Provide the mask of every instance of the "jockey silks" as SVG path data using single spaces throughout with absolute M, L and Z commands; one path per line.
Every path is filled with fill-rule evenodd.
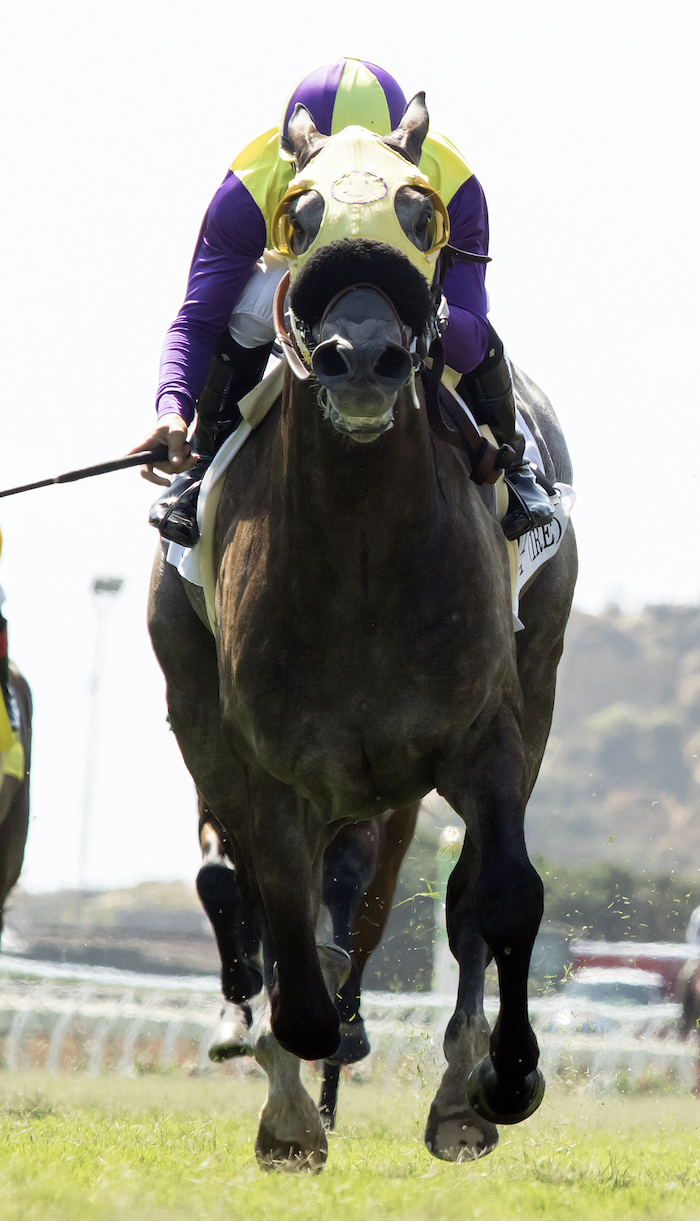
M 204 384 L 213 350 L 266 247 L 271 244 L 270 231 L 274 215 L 294 176 L 293 164 L 280 154 L 280 128 L 272 128 L 249 145 L 236 159 L 206 213 L 193 259 L 185 301 L 167 336 L 162 356 L 157 413 L 178 412 L 188 423 L 193 417 L 197 398 Z M 402 103 L 395 81 L 370 65 L 348 60 L 318 70 L 299 85 L 288 105 L 301 102 L 308 107 L 319 130 L 327 134 L 349 120 L 352 103 L 376 132 L 385 124 L 385 135 L 400 122 Z M 424 142 L 419 170 L 447 207 L 453 245 L 483 254 L 488 253 L 488 221 L 486 203 L 479 183 L 455 147 L 438 133 L 430 132 Z M 450 308 L 450 321 L 444 339 L 447 362 L 462 374 L 479 365 L 485 353 L 488 329 L 483 266 L 457 262 L 445 277 L 444 292 Z M 384 106 L 389 119 L 382 119 L 377 102 Z M 376 80 L 380 82 L 385 103 L 378 95 Z

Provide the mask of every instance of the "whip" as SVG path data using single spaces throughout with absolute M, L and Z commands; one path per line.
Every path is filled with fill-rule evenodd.
M 168 448 L 165 444 L 150 450 L 145 450 L 128 455 L 122 458 L 98 464 L 72 471 L 50 478 L 0 491 L 0 498 L 34 490 L 56 484 L 67 483 L 141 465 L 150 465 L 168 460 Z

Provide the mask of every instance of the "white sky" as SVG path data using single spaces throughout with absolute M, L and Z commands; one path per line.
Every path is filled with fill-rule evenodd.
M 433 123 L 460 147 L 484 185 L 490 208 L 493 262 L 487 273 L 493 320 L 512 356 L 550 395 L 566 431 L 574 462 L 581 563 L 578 606 L 596 611 L 612 598 L 633 610 L 650 601 L 696 602 L 700 594 L 696 509 L 698 388 L 692 360 L 698 327 L 698 5 L 692 2 L 500 0 L 434 4 L 369 1 L 250 5 L 216 0 L 27 1 L 7 7 L 0 34 L 1 165 L 2 369 L 0 486 L 14 485 L 121 454 L 149 428 L 161 340 L 180 303 L 202 213 L 236 151 L 277 120 L 286 95 L 305 71 L 345 53 L 385 65 L 410 94 L 425 87 Z M 36 705 L 32 824 L 23 881 L 31 890 L 75 884 L 95 617 L 90 585 L 96 575 L 121 575 L 126 587 L 110 610 L 88 878 L 95 885 L 125 884 L 146 878 L 194 878 L 198 863 L 193 791 L 165 722 L 163 686 L 145 631 L 145 597 L 155 536 L 145 522 L 152 490 L 133 472 L 6 500 L 0 506 L 4 545 L 0 574 L 8 599 L 12 653 L 31 681 Z

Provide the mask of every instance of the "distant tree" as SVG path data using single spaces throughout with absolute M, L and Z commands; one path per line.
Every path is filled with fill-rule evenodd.
M 554 865 L 541 856 L 533 860 L 543 879 L 545 887 L 545 919 L 563 924 L 573 933 L 589 939 L 649 941 L 683 941 L 691 910 L 700 903 L 700 885 L 688 882 L 671 874 L 652 875 L 639 873 L 613 863 L 599 863 L 580 865 Z

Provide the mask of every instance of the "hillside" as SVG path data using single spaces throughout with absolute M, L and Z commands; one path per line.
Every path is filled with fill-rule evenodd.
M 675 872 L 691 879 L 700 872 L 700 607 L 649 606 L 639 615 L 622 615 L 615 607 L 599 617 L 574 612 L 569 625 L 560 672 L 552 733 L 542 769 L 528 809 L 527 837 L 530 851 L 562 864 L 607 861 L 655 874 Z

